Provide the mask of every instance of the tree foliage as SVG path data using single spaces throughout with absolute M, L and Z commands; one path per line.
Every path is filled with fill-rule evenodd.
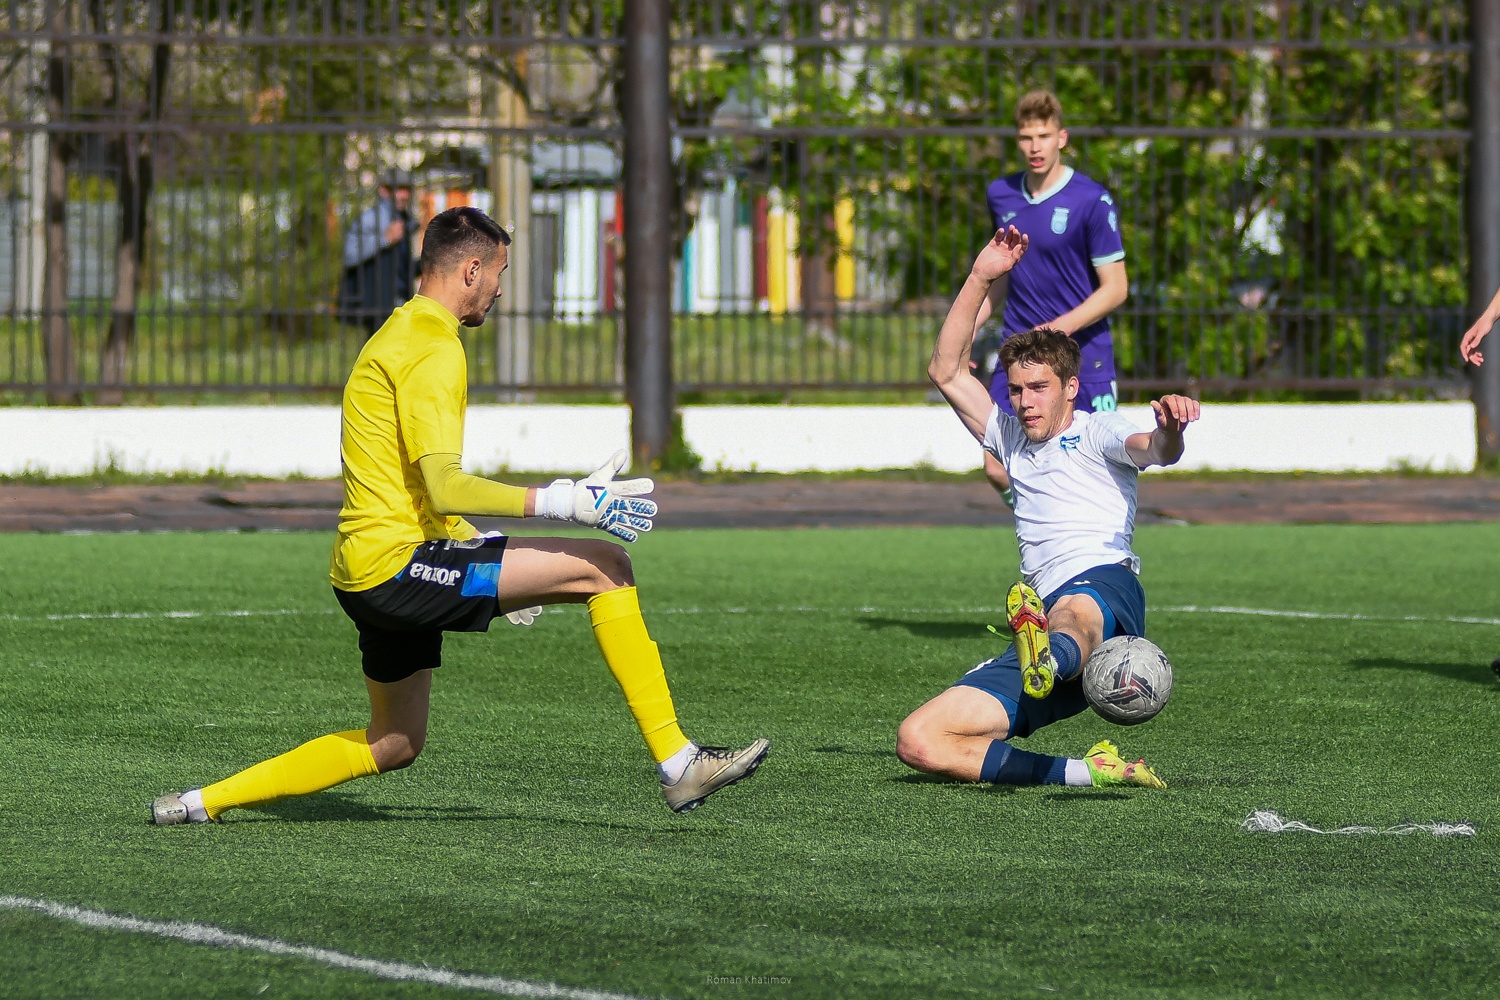
M 705 192 L 733 177 L 750 197 L 774 191 L 800 215 L 803 256 L 831 258 L 836 205 L 854 202 L 859 263 L 903 304 L 935 304 L 949 295 L 990 226 L 983 191 L 993 178 L 1016 169 L 1010 112 L 1022 92 L 1038 85 L 1057 91 L 1074 134 L 1069 161 L 1113 190 L 1124 226 L 1133 294 L 1116 327 L 1124 374 L 1141 379 L 1400 378 L 1443 372 L 1464 304 L 1463 187 L 1466 66 L 1465 7 L 1455 2 L 1281 0 L 1268 4 L 819 2 L 672 3 L 671 115 L 677 128 L 675 233 L 681 246 Z M 518 95 L 544 142 L 617 142 L 622 118 L 624 0 L 560 3 L 371 0 L 329 7 L 281 0 L 191 0 L 175 3 L 170 60 L 151 42 L 153 0 L 85 1 L 118 39 L 72 48 L 79 118 L 133 123 L 157 116 L 181 126 L 154 156 L 167 158 L 173 192 L 149 222 L 158 248 L 169 233 L 210 243 L 231 272 L 240 306 L 270 313 L 328 299 L 337 274 L 339 225 L 368 193 L 375 173 L 401 156 L 453 157 L 454 136 L 489 124 L 487 103 L 498 90 Z M 164 103 L 152 109 L 152 74 L 170 65 Z M 143 271 L 148 294 L 164 280 L 147 256 Z

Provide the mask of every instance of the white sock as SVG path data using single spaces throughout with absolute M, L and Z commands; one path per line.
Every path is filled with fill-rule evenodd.
M 1065 766 L 1065 786 L 1092 786 L 1092 781 L 1091 773 L 1084 759 L 1067 759 Z
M 192 789 L 181 794 L 180 799 L 187 808 L 190 822 L 201 823 L 209 822 L 210 818 L 206 812 L 203 802 L 201 789 Z
M 695 743 L 689 741 L 685 746 L 666 760 L 658 764 L 658 769 L 663 783 L 670 785 L 680 780 L 688 765 L 699 749 Z

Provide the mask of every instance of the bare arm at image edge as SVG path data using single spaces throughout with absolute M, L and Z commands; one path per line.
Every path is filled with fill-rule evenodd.
M 1483 364 L 1484 356 L 1479 348 L 1481 343 L 1500 319 L 1500 290 L 1497 290 L 1487 307 L 1470 328 L 1463 335 L 1460 345 L 1460 355 L 1465 362 L 1478 366 Z

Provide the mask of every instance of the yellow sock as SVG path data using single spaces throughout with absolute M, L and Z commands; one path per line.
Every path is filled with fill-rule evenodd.
M 594 596 L 588 603 L 595 638 L 612 673 L 622 689 L 629 707 L 657 764 L 667 760 L 689 743 L 679 726 L 658 648 L 649 636 L 639 608 L 637 590 L 633 585 Z
M 327 735 L 308 742 L 286 753 L 252 766 L 202 790 L 204 809 L 214 820 L 228 808 L 261 806 L 284 798 L 315 793 L 359 777 L 378 774 L 365 729 Z

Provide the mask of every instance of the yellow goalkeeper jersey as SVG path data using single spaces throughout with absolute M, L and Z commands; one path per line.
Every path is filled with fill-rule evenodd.
M 416 546 L 427 540 L 474 538 L 477 530 L 462 518 L 441 516 L 432 511 L 417 461 L 428 454 L 462 454 L 467 391 L 467 369 L 457 318 L 438 302 L 419 295 L 395 311 L 360 352 L 343 393 L 341 451 L 344 496 L 330 570 L 332 584 L 343 591 L 364 591 L 393 577 L 407 564 Z

